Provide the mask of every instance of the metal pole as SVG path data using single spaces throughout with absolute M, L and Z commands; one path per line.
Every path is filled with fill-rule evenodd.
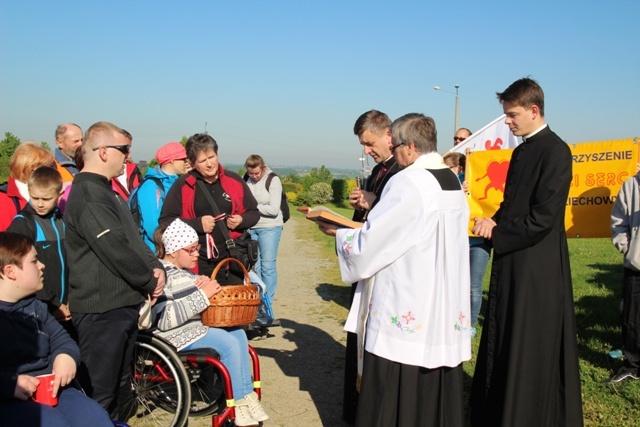
M 454 135 L 456 134 L 455 133 L 458 129 L 458 124 L 459 104 L 459 97 L 458 92 L 459 86 L 457 83 L 455 86 L 456 91 L 455 106 L 454 128 Z

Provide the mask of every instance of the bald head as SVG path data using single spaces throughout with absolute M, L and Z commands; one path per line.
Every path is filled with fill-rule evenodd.
M 456 132 L 454 136 L 454 146 L 455 146 L 461 143 L 470 136 L 471 136 L 472 132 L 469 129 L 465 128 L 461 128 L 456 131 Z
M 76 148 L 82 144 L 83 137 L 81 128 L 77 125 L 72 123 L 67 123 L 57 126 L 55 134 L 56 144 L 63 154 L 70 159 L 73 159 Z

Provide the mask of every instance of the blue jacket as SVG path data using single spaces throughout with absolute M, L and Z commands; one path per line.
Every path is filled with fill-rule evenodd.
M 158 167 L 147 170 L 143 181 L 138 191 L 138 202 L 141 220 L 142 238 L 147 245 L 155 254 L 155 246 L 153 240 L 153 234 L 158 226 L 161 210 L 167 193 L 172 185 L 175 183 L 179 176 L 165 173 Z M 164 187 L 164 193 L 162 190 L 151 177 L 159 179 L 162 183 Z
M 0 329 L 2 333 L 2 346 L 0 346 L 0 400 L 13 398 L 18 375 L 25 374 L 34 376 L 51 373 L 54 360 L 60 354 L 67 354 L 79 364 L 80 354 L 78 346 L 63 328 L 48 311 L 44 303 L 31 296 L 14 303 L 0 301 Z
M 60 212 L 57 207 L 47 215 L 41 216 L 36 213 L 31 204 L 27 204 L 19 214 L 15 216 L 7 231 L 10 231 L 26 235 L 33 239 L 39 260 L 45 265 L 44 274 L 44 288 L 35 294 L 40 300 L 46 303 L 51 311 L 55 310 L 61 304 L 66 304 L 68 297 L 68 280 L 69 276 L 65 248 L 65 226 Z
M 75 163 L 75 161 L 68 158 L 63 154 L 59 148 L 54 149 L 54 156 L 56 161 L 63 167 L 68 170 L 71 174 L 75 176 L 79 172 Z

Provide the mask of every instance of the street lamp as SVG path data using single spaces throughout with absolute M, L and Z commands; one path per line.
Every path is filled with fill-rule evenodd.
M 455 88 L 455 92 L 443 89 L 439 86 L 434 86 L 434 90 L 439 90 L 445 92 L 450 93 L 455 95 L 455 106 L 454 127 L 454 135 L 458 128 L 458 123 L 459 103 L 459 99 L 458 90 L 460 86 L 459 84 L 455 84 L 454 86 Z

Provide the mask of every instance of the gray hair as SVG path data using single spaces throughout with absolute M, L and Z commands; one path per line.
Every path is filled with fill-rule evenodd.
M 432 118 L 419 113 L 409 113 L 397 119 L 392 123 L 391 128 L 392 139 L 394 145 L 400 145 L 409 143 L 413 143 L 417 152 L 424 154 L 437 151 L 437 134 L 435 122 Z

